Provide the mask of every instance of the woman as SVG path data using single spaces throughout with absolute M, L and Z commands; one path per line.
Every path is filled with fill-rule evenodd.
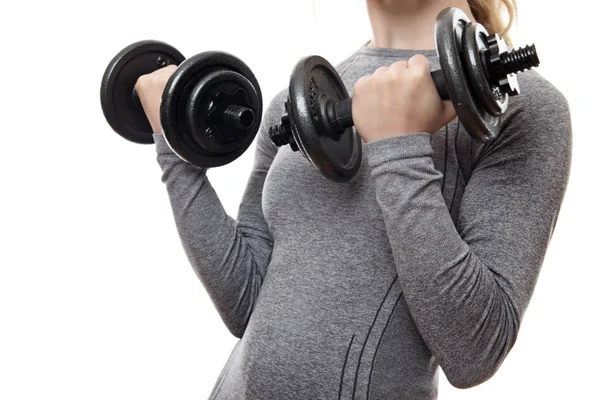
M 452 385 L 462 389 L 478 385 L 493 376 L 515 343 L 519 327 L 532 294 L 568 182 L 571 156 L 571 128 L 568 104 L 560 92 L 533 70 L 520 75 L 521 95 L 513 98 L 497 139 L 484 145 L 474 142 L 459 123 L 450 103 L 442 102 L 427 71 L 438 67 L 433 34 L 434 17 L 446 6 L 457 6 L 492 32 L 503 33 L 496 0 L 366 0 L 374 38 L 336 67 L 350 92 L 354 91 L 353 114 L 356 128 L 363 140 L 363 161 L 358 174 L 349 183 L 331 183 L 288 145 L 279 149 L 270 142 L 266 129 L 282 117 L 286 91 L 277 95 L 267 109 L 256 142 L 255 161 L 236 220 L 227 215 L 206 176 L 206 170 L 184 163 L 170 150 L 161 134 L 154 134 L 157 151 L 181 240 L 191 263 L 231 333 L 240 338 L 214 387 L 211 399 L 436 399 L 439 365 Z M 141 79 L 136 87 L 155 132 L 161 132 L 158 107 L 161 92 L 174 67 L 167 67 Z

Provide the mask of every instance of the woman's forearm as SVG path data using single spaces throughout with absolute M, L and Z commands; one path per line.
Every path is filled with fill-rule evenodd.
M 263 182 L 271 160 L 257 149 L 257 162 L 250 176 L 237 220 L 228 215 L 206 175 L 206 169 L 197 167 L 184 162 L 171 151 L 162 135 L 155 134 L 157 158 L 163 172 L 162 180 L 166 185 L 177 229 L 185 252 L 192 266 L 209 294 L 219 313 L 229 330 L 237 337 L 241 337 L 251 313 L 268 265 L 272 248 L 272 240 L 262 214 L 261 199 Z
M 435 169 L 432 158 L 431 137 L 426 133 L 395 137 L 368 143 L 365 148 L 372 171 L 378 203 L 382 210 L 401 285 L 412 316 L 421 334 L 452 384 L 462 388 L 474 386 L 488 379 L 495 373 L 515 342 L 521 321 L 533 292 L 546 250 L 554 228 L 568 181 L 571 153 L 571 129 L 567 103 L 561 95 L 551 92 L 535 98 L 541 103 L 514 109 L 507 127 L 479 160 L 462 195 L 457 225 L 453 222 L 441 192 L 441 173 Z

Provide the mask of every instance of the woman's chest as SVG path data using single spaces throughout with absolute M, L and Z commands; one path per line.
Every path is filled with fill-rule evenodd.
M 330 230 L 345 234 L 353 230 L 366 230 L 373 235 L 385 235 L 385 223 L 377 201 L 376 188 L 366 155 L 363 153 L 361 164 L 357 174 L 348 182 L 340 183 L 329 180 L 323 175 L 299 152 L 292 151 L 288 145 L 279 149 L 268 172 L 263 189 L 262 205 L 265 218 L 274 235 L 280 233 L 287 234 L 296 229 L 319 232 Z M 471 140 L 454 121 L 432 137 L 433 161 L 435 168 L 443 174 L 438 185 L 453 220 L 457 220 L 460 202 L 471 167 Z M 402 196 L 402 188 L 398 188 L 397 192 Z

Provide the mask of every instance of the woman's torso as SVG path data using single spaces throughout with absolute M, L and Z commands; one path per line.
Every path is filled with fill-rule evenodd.
M 270 264 L 244 335 L 236 345 L 214 388 L 211 398 L 220 399 L 406 399 L 433 399 L 437 397 L 438 365 L 421 337 L 404 300 L 385 226 L 370 177 L 370 171 L 365 153 L 358 174 L 347 183 L 335 183 L 324 177 L 299 153 L 286 146 L 279 148 L 268 173 L 263 190 L 263 213 L 275 240 Z M 442 173 L 441 190 L 450 213 L 456 225 L 462 193 L 482 145 L 473 141 L 456 119 L 432 137 L 433 159 L 436 169 Z M 402 58 L 407 59 L 418 51 L 397 50 L 389 52 L 363 48 L 336 67 L 351 96 L 354 83 L 361 77 Z M 434 68 L 438 67 L 435 51 L 425 51 Z M 282 102 L 286 95 L 281 93 Z

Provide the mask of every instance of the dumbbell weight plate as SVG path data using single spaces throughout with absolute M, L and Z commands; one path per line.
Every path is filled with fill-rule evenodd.
M 319 99 L 328 98 L 334 101 L 346 100 L 349 95 L 340 77 L 334 67 L 326 60 L 319 56 L 310 56 L 302 59 L 296 66 L 292 74 L 289 89 L 289 111 L 292 134 L 297 145 L 306 158 L 328 178 L 337 182 L 345 182 L 351 179 L 357 172 L 360 167 L 362 155 L 361 139 L 354 128 L 350 127 L 340 135 L 328 135 L 322 121 L 323 110 L 319 110 L 319 104 L 326 104 Z
M 489 81 L 486 75 L 484 65 L 481 54 L 487 47 L 486 37 L 488 36 L 488 32 L 483 25 L 470 22 L 466 24 L 465 33 L 463 37 L 465 52 L 467 71 L 471 89 L 476 96 L 478 108 L 494 116 L 499 116 L 507 110 L 509 99 L 508 94 L 504 94 L 497 85 Z
M 101 87 L 101 105 L 106 119 L 114 131 L 123 137 L 133 142 L 143 144 L 153 144 L 152 129 L 142 108 L 134 99 L 133 94 L 136 82 L 140 76 L 151 73 L 169 64 L 179 65 L 185 58 L 180 52 L 173 47 L 163 42 L 150 40 L 146 40 L 131 44 L 118 53 L 110 62 L 103 75 Z
M 262 114 L 262 96 L 258 82 L 251 70 L 245 63 L 233 55 L 222 52 L 209 51 L 195 55 L 182 62 L 167 83 L 161 101 L 161 121 L 167 143 L 178 156 L 191 164 L 207 167 L 217 167 L 228 163 L 238 158 L 250 146 L 258 131 Z M 215 103 L 223 104 L 228 102 L 249 108 L 253 117 L 252 121 L 239 129 L 210 121 Z
M 477 140 L 485 142 L 497 136 L 500 129 L 500 117 L 489 113 L 482 104 L 476 101 L 476 95 L 470 87 L 468 75 L 465 69 L 468 59 L 463 53 L 466 42 L 466 25 L 470 22 L 466 14 L 458 8 L 449 8 L 438 15 L 435 26 L 436 48 L 449 94 L 459 119 L 467 131 Z

